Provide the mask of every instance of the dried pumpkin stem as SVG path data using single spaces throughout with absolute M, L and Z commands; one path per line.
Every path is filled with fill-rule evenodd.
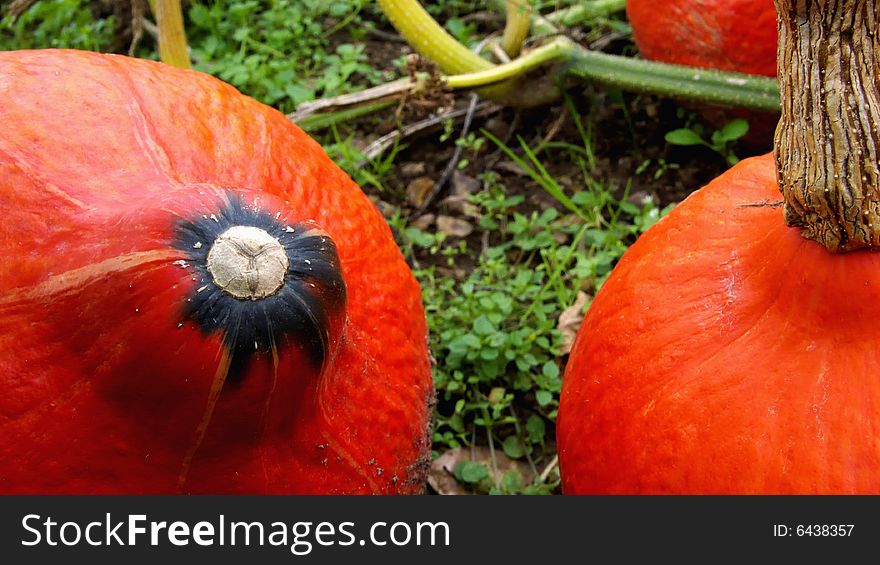
M 779 34 L 778 71 L 782 96 L 782 113 L 775 140 L 775 153 L 780 188 L 784 194 L 786 220 L 789 225 L 801 227 L 804 237 L 820 242 L 833 252 L 880 247 L 880 79 L 880 0 L 776 0 Z

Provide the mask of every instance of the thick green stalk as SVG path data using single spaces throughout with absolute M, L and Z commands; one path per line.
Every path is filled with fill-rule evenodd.
M 377 0 L 382 10 L 401 35 L 418 53 L 434 62 L 447 74 L 464 74 L 489 68 L 494 64 L 484 59 L 460 43 L 443 29 L 424 9 L 417 0 Z
M 377 0 L 384 13 L 401 35 L 419 54 L 437 64 L 445 75 L 467 74 L 488 69 L 494 66 L 492 62 L 484 59 L 460 43 L 443 29 L 424 9 L 417 0 Z M 513 92 L 512 83 L 506 83 L 485 88 L 477 91 L 482 97 L 502 104 L 518 106 L 536 105 L 542 103 L 543 99 L 532 101 L 530 96 L 524 96 L 522 92 Z
M 566 75 L 584 78 L 628 91 L 653 94 L 714 104 L 775 112 L 780 110 L 780 100 L 778 82 L 772 78 L 654 62 L 581 49 L 576 49 L 569 56 L 562 70 Z
M 776 79 L 667 64 L 590 51 L 569 42 L 556 45 L 536 58 L 547 56 L 543 62 L 552 60 L 563 61 L 563 75 L 584 78 L 629 91 L 648 93 L 721 105 L 779 112 L 779 91 Z M 456 88 L 470 87 L 508 79 L 500 84 L 479 90 L 481 95 L 499 103 L 516 106 L 529 106 L 551 102 L 558 93 L 556 86 L 546 80 L 512 88 L 513 78 L 534 67 L 527 56 L 499 68 L 464 47 L 442 29 L 415 0 L 377 0 L 385 12 L 407 41 L 424 56 L 436 61 L 446 74 L 467 76 L 447 79 L 447 85 Z M 546 31 L 556 31 L 555 25 L 535 15 L 532 19 L 532 30 L 539 26 Z M 496 6 L 506 7 L 504 0 L 493 0 Z M 602 0 L 605 7 L 611 9 L 613 3 Z

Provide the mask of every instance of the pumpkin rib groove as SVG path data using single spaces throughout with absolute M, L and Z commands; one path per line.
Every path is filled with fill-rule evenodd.
M 352 454 L 360 451 L 357 444 L 351 444 L 350 449 L 343 449 L 344 442 L 338 433 L 332 433 L 333 428 L 328 427 L 323 431 L 322 436 L 325 441 L 325 449 L 329 449 L 333 452 L 349 465 L 352 470 L 358 474 L 362 479 L 368 483 L 371 489 L 375 488 L 375 483 L 370 473 L 366 472 L 358 463 L 358 459 Z M 323 386 L 316 390 L 314 401 L 317 407 L 317 410 L 324 422 L 330 422 L 333 417 L 329 412 L 327 404 L 324 400 L 325 396 L 329 393 L 329 389 Z M 351 331 L 347 335 L 347 339 L 354 340 L 358 338 Z M 369 359 L 365 362 L 372 365 L 375 360 Z M 322 385 L 328 385 L 331 383 L 322 383 Z
M 270 484 L 268 468 L 267 469 L 264 441 L 269 436 L 268 431 L 268 416 L 278 383 L 278 377 L 279 355 L 274 341 L 271 346 L 272 360 L 272 379 L 271 386 L 266 396 L 266 398 L 260 418 L 258 441 L 259 460 L 263 478 L 262 490 L 267 493 L 270 489 Z
M 184 184 L 178 175 L 173 173 L 169 153 L 163 145 L 147 121 L 144 103 L 138 91 L 137 86 L 126 66 L 120 61 L 114 61 L 121 77 L 125 77 L 126 89 L 120 92 L 121 96 L 129 95 L 133 103 L 130 107 L 134 112 L 127 112 L 132 119 L 134 126 L 133 130 L 143 135 L 136 137 L 149 161 L 154 165 L 157 174 L 178 187 Z

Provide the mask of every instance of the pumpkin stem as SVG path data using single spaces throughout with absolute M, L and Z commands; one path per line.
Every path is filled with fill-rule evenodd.
M 340 339 L 346 315 L 346 288 L 336 247 L 330 236 L 311 221 L 289 225 L 276 213 L 260 210 L 234 193 L 229 193 L 210 216 L 199 214 L 190 219 L 181 219 L 176 229 L 175 246 L 188 254 L 182 265 L 194 270 L 195 282 L 182 311 L 183 317 L 195 323 L 206 334 L 221 333 L 224 346 L 230 354 L 229 380 L 240 379 L 253 358 L 266 356 L 292 344 L 298 345 L 319 373 L 334 355 Z
M 785 202 L 785 217 L 788 225 L 802 228 L 804 237 L 817 241 L 833 252 L 880 247 L 880 92 L 879 74 L 880 36 L 877 31 L 880 21 L 880 0 L 776 0 L 779 30 L 778 73 L 781 88 L 782 110 L 774 147 L 779 183 Z

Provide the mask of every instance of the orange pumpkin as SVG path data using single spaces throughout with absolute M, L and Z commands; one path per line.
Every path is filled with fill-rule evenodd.
M 670 0 L 660 3 L 649 0 L 627 0 L 626 13 L 632 27 L 633 37 L 641 53 L 647 58 L 670 63 L 769 76 L 776 76 L 776 49 L 777 45 L 776 16 L 773 0 Z
M 783 111 L 774 154 L 744 161 L 691 196 L 632 246 L 597 294 L 577 338 L 564 377 L 558 420 L 559 458 L 566 493 L 880 493 L 880 389 L 877 385 L 880 306 L 880 256 L 874 251 L 880 243 L 880 176 L 871 118 L 878 110 L 877 56 L 880 44 L 868 23 L 880 13 L 877 0 L 799 3 L 779 0 Z M 811 83 L 809 68 L 822 73 L 823 81 Z
M 317 144 L 282 115 L 209 76 L 148 61 L 83 52 L 43 50 L 0 53 L 0 208 L 0 493 L 416 493 L 422 491 L 429 455 L 429 425 L 433 393 L 420 291 L 378 210 Z

